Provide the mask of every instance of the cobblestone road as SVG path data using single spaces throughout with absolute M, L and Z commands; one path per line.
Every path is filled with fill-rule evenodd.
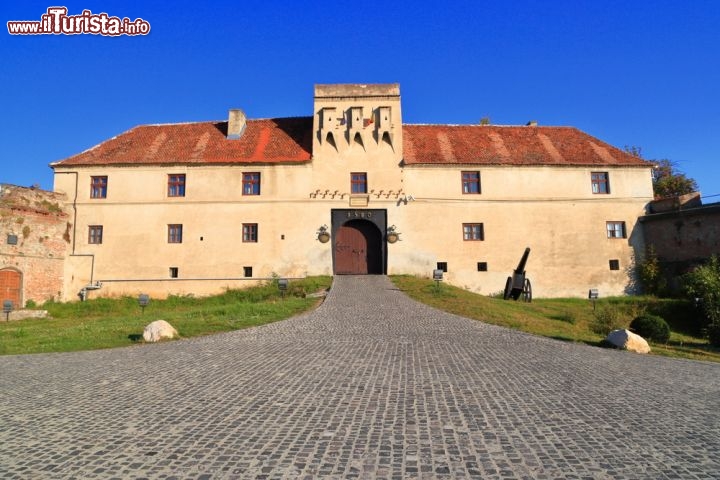
M 184 479 L 247 478 L 476 478 L 699 479 L 720 478 L 720 365 L 610 351 L 531 336 L 442 313 L 411 301 L 382 276 L 338 277 L 326 301 L 318 310 L 280 323 L 222 335 L 120 349 L 78 353 L 0 357 L 0 478 L 180 478 Z

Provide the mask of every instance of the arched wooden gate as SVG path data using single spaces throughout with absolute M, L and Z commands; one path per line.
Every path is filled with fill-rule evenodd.
M 334 240 L 335 274 L 383 274 L 382 234 L 375 224 L 366 220 L 350 220 L 338 228 Z
M 2 269 L 0 272 L 0 302 L 7 300 L 12 300 L 14 308 L 22 308 L 22 304 L 21 302 L 22 298 L 21 294 L 22 290 L 22 274 L 14 269 Z

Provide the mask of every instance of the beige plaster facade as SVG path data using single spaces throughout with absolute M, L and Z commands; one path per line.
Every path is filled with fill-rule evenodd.
M 447 263 L 446 281 L 487 295 L 502 290 L 526 246 L 532 249 L 526 269 L 536 297 L 585 296 L 589 288 L 598 288 L 603 296 L 631 292 L 634 251 L 642 251 L 644 241 L 636 225 L 652 197 L 651 166 L 576 130 L 553 127 L 441 126 L 403 127 L 398 85 L 316 85 L 313 117 L 290 122 L 245 120 L 243 113 L 231 113 L 229 122 L 139 127 L 83 153 L 55 164 L 55 191 L 65 193 L 74 216 L 72 252 L 65 263 L 65 300 L 74 299 L 78 291 L 90 285 L 89 296 L 194 294 L 203 295 L 246 286 L 275 275 L 297 277 L 338 272 L 340 229 L 363 222 L 383 239 L 381 244 L 367 243 L 367 249 L 378 249 L 380 273 L 430 275 L 440 262 Z M 599 171 L 610 184 L 609 192 L 594 193 L 592 176 Z M 183 175 L 183 196 L 170 196 L 169 177 Z M 259 174 L 259 194 L 246 194 L 245 174 Z M 477 175 L 479 192 L 464 192 L 463 172 Z M 466 239 L 464 224 L 482 225 L 482 238 Z M 92 178 L 106 178 L 104 195 L 93 199 Z M 169 225 L 182 225 L 182 242 L 169 242 Z M 623 223 L 622 235 L 609 238 L 607 222 Z M 386 233 L 392 225 L 401 236 L 397 243 L 388 243 Z M 244 225 L 257 225 L 256 238 L 244 238 Z M 318 230 L 326 225 L 332 241 L 319 242 Z M 91 238 L 90 229 L 102 226 L 102 239 Z M 352 173 L 363 174 L 364 184 L 354 184 Z M 185 151 L 173 141 L 174 137 L 188 143 Z

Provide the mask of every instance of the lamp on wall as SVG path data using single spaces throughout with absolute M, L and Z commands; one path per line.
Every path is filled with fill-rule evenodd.
M 400 240 L 400 233 L 396 231 L 396 227 L 397 226 L 393 225 L 387 228 L 386 236 L 388 243 L 393 244 Z
M 328 227 L 327 225 L 323 225 L 318 229 L 317 234 L 317 239 L 322 243 L 327 243 L 330 239 L 330 235 L 328 231 Z

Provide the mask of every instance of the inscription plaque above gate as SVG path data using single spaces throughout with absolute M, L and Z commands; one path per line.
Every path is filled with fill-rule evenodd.
M 356 210 L 352 211 L 348 211 L 347 214 L 347 218 L 350 219 L 372 219 L 373 217 L 373 212 L 371 211 L 359 210 Z
M 368 206 L 369 202 L 369 196 L 367 195 L 351 195 L 349 201 L 349 206 L 354 207 L 364 207 Z

